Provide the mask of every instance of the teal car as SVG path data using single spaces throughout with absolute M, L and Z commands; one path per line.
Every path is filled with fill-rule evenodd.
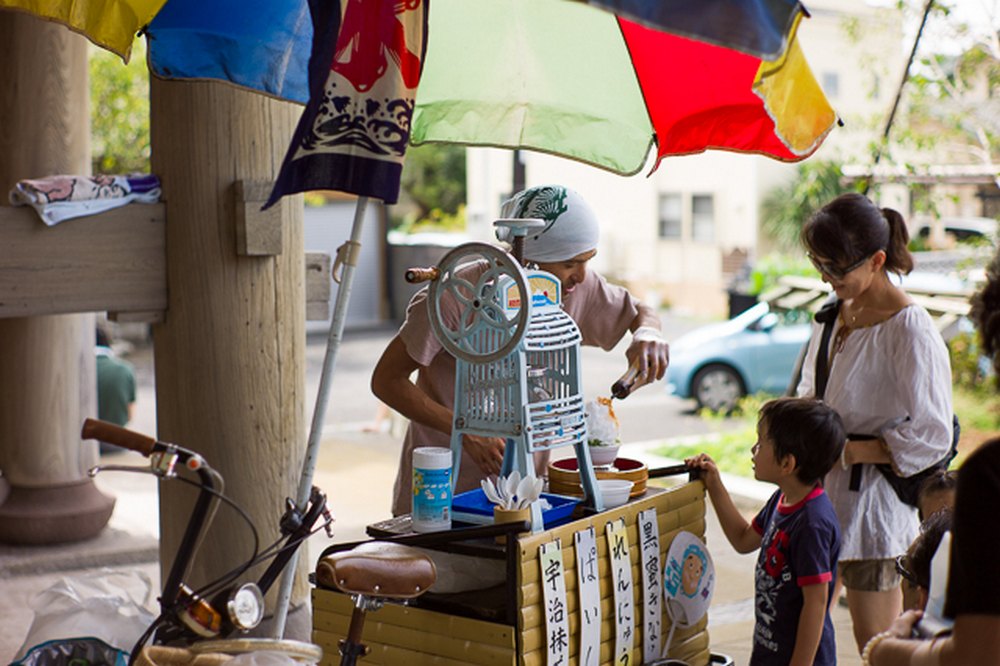
M 804 311 L 772 312 L 767 303 L 761 302 L 727 321 L 699 328 L 673 341 L 670 346 L 670 361 L 666 378 L 668 391 L 682 398 L 694 398 L 699 407 L 725 412 L 732 411 L 743 396 L 761 391 L 780 395 L 787 390 L 799 354 L 810 335 L 810 314 Z

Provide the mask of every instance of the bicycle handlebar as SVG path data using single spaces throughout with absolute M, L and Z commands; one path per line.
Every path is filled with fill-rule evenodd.
M 153 453 L 158 441 L 148 436 L 116 425 L 108 422 L 87 417 L 82 428 L 81 435 L 83 439 L 95 439 L 135 451 L 147 457 Z

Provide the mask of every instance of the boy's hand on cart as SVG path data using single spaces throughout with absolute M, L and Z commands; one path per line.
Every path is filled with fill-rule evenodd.
M 685 459 L 685 464 L 690 468 L 700 470 L 700 477 L 704 482 L 707 488 L 711 488 L 721 486 L 721 476 L 716 463 L 708 454 L 703 453 L 692 457 Z
M 463 434 L 463 447 L 485 476 L 495 476 L 500 474 L 504 454 L 505 442 L 504 438 L 486 437 L 468 434 Z

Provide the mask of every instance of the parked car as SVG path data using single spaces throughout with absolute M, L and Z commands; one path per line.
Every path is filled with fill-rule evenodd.
M 727 321 L 702 327 L 673 341 L 670 346 L 670 363 L 667 373 L 667 390 L 682 398 L 694 398 L 699 406 L 718 411 L 731 411 L 742 396 L 762 391 L 779 395 L 787 389 L 798 354 L 808 340 L 810 332 L 810 314 L 803 311 L 778 313 L 771 311 L 768 304 L 761 302 Z
M 998 239 L 998 221 L 992 218 L 980 217 L 946 217 L 939 220 L 946 235 L 950 235 L 958 241 L 964 241 L 972 239 L 984 239 L 992 243 Z M 933 221 L 928 218 L 917 218 L 913 224 L 913 235 L 925 239 L 929 238 Z
M 805 310 L 773 312 L 767 302 L 760 302 L 729 320 L 699 328 L 670 343 L 670 359 L 666 377 L 667 391 L 682 398 L 693 398 L 699 407 L 725 412 L 732 411 L 743 396 L 759 392 L 782 395 L 789 387 L 799 354 L 810 336 L 811 313 Z M 970 292 L 968 284 L 953 276 L 924 272 L 914 272 L 903 277 L 900 284 L 912 294 L 935 295 L 951 298 L 966 298 Z M 946 339 L 970 326 L 967 317 L 959 317 L 946 326 L 939 320 L 939 328 Z

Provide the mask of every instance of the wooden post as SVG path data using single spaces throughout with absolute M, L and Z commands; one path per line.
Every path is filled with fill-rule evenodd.
M 11 488 L 0 509 L 0 542 L 20 544 L 45 544 L 86 539 L 97 535 L 111 516 L 115 500 L 99 492 L 85 470 L 97 462 L 96 443 L 81 444 L 80 430 L 84 417 L 96 415 L 95 322 L 92 313 L 0 319 L 0 469 Z M 87 40 L 62 26 L 20 13 L 0 10 L 0 43 L 5 45 L 0 67 L 0 181 L 3 199 L 18 180 L 57 174 L 90 174 Z
M 305 311 L 302 197 L 287 198 L 278 204 L 281 214 L 268 216 L 280 226 L 281 242 L 266 244 L 275 249 L 247 255 L 245 237 L 237 229 L 258 207 L 242 206 L 237 183 L 274 179 L 302 108 L 220 82 L 186 82 L 151 79 L 152 171 L 161 178 L 167 209 L 168 306 L 164 322 L 154 327 L 158 438 L 196 450 L 225 477 L 225 492 L 250 513 L 265 545 L 277 537 L 285 497 L 294 497 L 305 448 Z M 252 546 L 250 531 L 233 511 L 220 508 L 189 578 L 194 588 L 223 574 L 249 557 Z M 190 505 L 191 489 L 181 484 L 164 484 L 161 493 L 161 567 L 165 576 L 180 541 Z M 293 591 L 292 607 L 306 610 L 307 587 L 303 568 Z M 308 640 L 309 613 L 290 626 L 287 635 Z M 276 588 L 268 596 L 270 614 L 273 610 Z

